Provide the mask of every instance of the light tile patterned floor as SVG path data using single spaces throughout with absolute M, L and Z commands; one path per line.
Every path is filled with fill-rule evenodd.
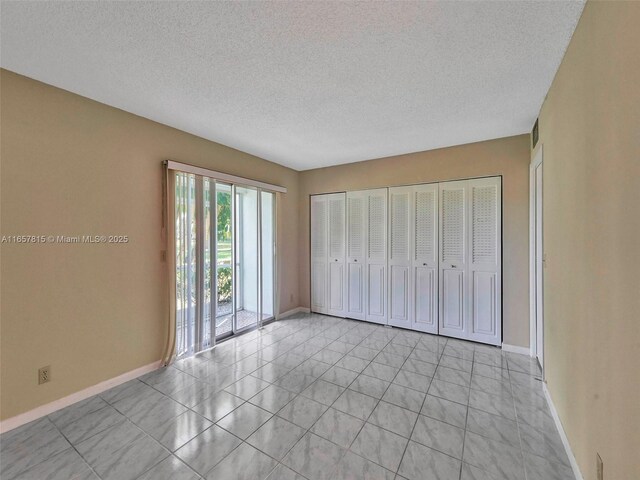
M 202 478 L 220 480 L 426 479 L 451 480 L 568 480 L 574 478 L 539 382 L 537 364 L 528 357 L 502 353 L 499 349 L 463 341 L 319 315 L 301 314 L 269 325 L 226 342 L 205 353 L 127 383 L 0 436 L 1 479 L 110 479 L 186 480 Z

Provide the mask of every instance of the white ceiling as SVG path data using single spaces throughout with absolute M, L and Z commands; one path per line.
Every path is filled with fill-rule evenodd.
M 299 170 L 358 161 L 519 134 L 530 130 L 584 6 L 582 1 L 422 2 L 206 2 L 2 2 L 0 65 L 5 68 L 116 107 Z

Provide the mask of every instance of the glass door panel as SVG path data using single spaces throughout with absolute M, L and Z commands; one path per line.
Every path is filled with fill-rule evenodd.
M 233 326 L 233 257 L 233 203 L 232 188 L 230 184 L 216 183 L 216 215 L 217 219 L 216 234 L 216 282 L 217 294 L 216 323 L 216 337 L 220 337 L 232 332 Z
M 201 349 L 207 349 L 214 345 L 214 331 L 211 319 L 215 318 L 215 310 L 216 304 L 211 300 L 215 298 L 217 288 L 215 284 L 215 254 L 216 242 L 214 226 L 216 221 L 215 210 L 215 181 L 205 177 L 203 180 L 203 215 L 202 222 L 204 226 L 202 233 L 202 249 L 203 291 L 202 295 L 203 301 L 202 307 L 203 317 L 203 324 L 201 342 Z
M 261 231 L 261 290 L 262 320 L 268 319 L 274 316 L 274 279 L 275 267 L 274 263 L 275 259 L 275 193 L 261 191 L 261 197 L 260 208 L 261 217 L 260 221 Z
M 257 246 L 258 238 L 258 193 L 256 189 L 237 186 L 235 190 L 235 290 L 235 317 L 236 323 L 235 330 L 239 331 L 256 325 L 258 316 L 258 250 Z

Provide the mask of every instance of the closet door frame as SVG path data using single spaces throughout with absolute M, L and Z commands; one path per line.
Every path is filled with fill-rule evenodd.
M 324 241 L 326 257 L 324 263 L 325 276 L 323 290 L 325 297 L 325 308 L 314 304 L 313 291 L 315 258 L 311 250 L 311 310 L 315 312 L 357 319 L 451 337 L 500 346 L 502 335 L 502 176 L 490 176 L 341 193 L 311 195 L 311 212 L 314 202 L 325 202 L 325 214 Z M 496 226 L 496 263 L 488 271 L 485 265 L 473 265 L 473 186 L 497 185 Z M 329 311 L 329 265 L 332 260 L 329 256 L 329 198 L 333 195 L 344 195 L 345 227 L 343 312 Z M 456 189 L 462 190 L 462 205 L 464 210 L 461 224 L 462 245 L 457 258 L 445 258 L 443 237 L 444 191 Z M 433 191 L 435 196 L 435 220 L 433 228 L 435 258 L 419 257 L 416 246 L 417 194 L 426 191 Z M 393 257 L 391 241 L 392 229 L 392 195 L 400 192 L 408 192 L 409 200 L 407 234 L 409 238 L 409 259 L 398 263 Z M 492 299 L 495 316 L 495 331 L 479 331 L 474 323 L 474 308 L 478 308 L 477 301 L 472 298 L 479 274 L 496 274 L 490 281 L 495 294 Z M 365 253 L 364 262 L 349 253 L 349 198 L 363 198 L 364 243 Z M 372 196 L 384 197 L 384 224 L 385 258 L 370 258 L 370 204 Z M 408 266 L 407 314 L 401 318 L 394 318 L 392 310 L 393 278 L 391 271 L 395 265 Z M 435 322 L 420 322 L 419 302 L 424 294 L 419 289 L 420 269 L 431 268 L 427 278 L 429 282 L 433 282 L 434 292 L 428 307 L 435 313 Z M 350 268 L 363 268 L 362 287 L 364 291 L 364 315 L 350 307 Z M 461 295 L 457 304 L 458 326 L 444 323 L 445 315 L 449 313 L 445 297 L 452 287 L 458 288 Z M 382 302 L 379 314 L 371 313 L 372 273 L 381 273 L 383 280 Z M 313 220 L 310 220 L 311 246 L 313 251 Z M 364 267 L 354 267 L 357 263 Z

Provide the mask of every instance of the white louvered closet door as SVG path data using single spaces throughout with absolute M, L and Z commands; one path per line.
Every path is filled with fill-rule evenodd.
M 346 267 L 347 305 L 346 317 L 361 320 L 365 320 L 365 292 L 366 244 L 365 218 L 367 197 L 366 192 L 347 192 L 346 196 L 347 226 L 347 263 Z
M 388 255 L 389 275 L 388 288 L 389 292 L 388 315 L 388 325 L 406 328 L 411 328 L 412 313 L 411 276 L 412 243 L 414 227 L 413 216 L 413 202 L 415 187 L 395 187 L 389 189 L 389 251 Z
M 469 236 L 467 257 L 468 261 L 468 286 L 469 298 L 467 304 L 467 316 L 468 320 L 467 339 L 500 346 L 502 341 L 501 322 L 501 177 L 468 180 L 468 226 Z
M 439 332 L 445 335 L 461 338 L 467 338 L 466 312 L 466 305 L 468 300 L 466 271 L 467 267 L 467 181 L 453 181 L 441 183 L 439 188 L 440 220 L 440 266 L 439 285 L 440 289 L 439 316 Z
M 386 299 L 387 284 L 386 279 L 387 257 L 387 188 L 382 189 L 370 190 L 366 192 L 367 199 L 366 226 L 366 247 L 365 292 L 365 319 L 372 322 L 387 324 Z
M 327 194 L 328 210 L 328 289 L 328 309 L 330 315 L 344 317 L 346 314 L 345 256 L 346 258 L 346 224 L 345 205 L 346 193 Z
M 417 330 L 429 333 L 438 333 L 438 306 L 439 302 L 438 267 L 438 185 L 434 184 L 414 186 L 412 201 L 412 227 L 411 231 L 412 245 L 411 253 L 412 257 L 411 274 L 411 290 L 410 300 L 413 307 L 411 318 L 411 328 Z
M 326 195 L 315 195 L 310 197 L 311 209 L 311 302 L 311 311 L 325 314 L 329 314 L 328 303 L 327 289 L 328 279 L 328 204 Z

